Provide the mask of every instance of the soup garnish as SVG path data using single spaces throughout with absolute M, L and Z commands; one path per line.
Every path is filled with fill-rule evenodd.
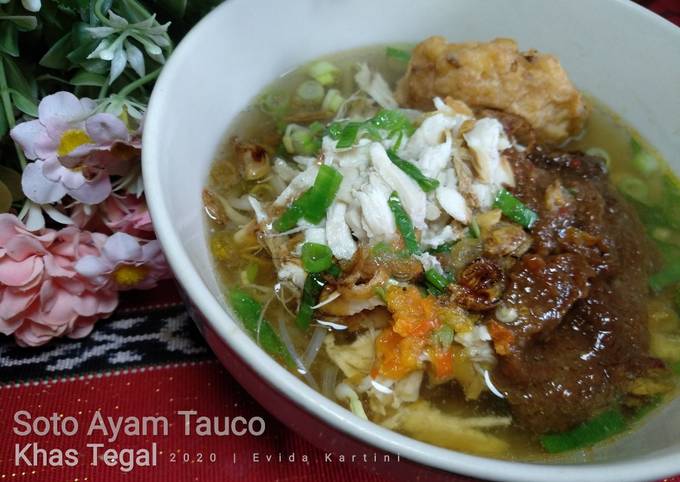
M 514 40 L 453 44 L 435 36 L 415 46 L 374 47 L 322 59 L 287 74 L 270 86 L 236 121 L 210 175 L 204 195 L 212 254 L 234 313 L 257 343 L 296 375 L 356 415 L 421 440 L 457 450 L 504 458 L 530 459 L 587 447 L 630 429 L 636 421 L 674 393 L 680 365 L 680 186 L 671 171 L 621 122 L 575 88 L 555 57 L 534 51 L 519 52 Z

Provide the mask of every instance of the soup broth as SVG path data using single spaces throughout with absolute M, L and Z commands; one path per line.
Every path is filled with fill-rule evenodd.
M 286 346 L 293 347 L 297 359 L 314 362 L 302 367 L 294 361 L 286 364 L 291 372 L 330 398 L 336 399 L 337 387 L 344 377 L 323 341 L 327 329 L 334 333 L 336 344 L 351 343 L 358 336 L 344 324 L 315 311 L 311 330 L 302 330 L 295 324 L 300 302 L 293 292 L 280 286 L 275 260 L 251 222 L 255 215 L 245 196 L 250 195 L 266 207 L 277 198 L 288 183 L 277 180 L 271 165 L 276 157 L 296 168 L 302 166 L 285 147 L 287 126 L 294 124 L 307 127 L 333 122 L 335 113 L 323 113 L 316 102 L 300 99 L 299 86 L 310 79 L 309 64 L 287 73 L 268 86 L 234 122 L 212 167 L 205 194 L 208 237 L 215 268 L 227 292 L 238 286 L 262 306 L 255 324 L 267 320 Z M 672 172 L 629 127 L 594 99 L 589 99 L 592 110 L 581 136 L 560 147 L 568 151 L 581 151 L 606 158 L 610 178 L 636 210 L 645 227 L 651 250 L 655 250 L 654 271 L 667 274 L 652 275 L 647 304 L 649 316 L 650 356 L 659 361 L 655 378 L 642 380 L 633 395 L 620 397 L 619 409 L 625 420 L 626 431 L 639 424 L 642 416 L 675 395 L 675 387 L 680 366 L 680 291 L 673 270 L 680 257 L 680 218 L 675 214 L 680 203 L 680 189 Z M 374 410 L 363 393 L 358 397 L 368 418 L 425 441 L 468 452 L 509 459 L 540 460 L 549 456 L 544 436 L 513 421 L 492 426 L 481 435 L 450 442 L 386 422 L 393 415 L 391 407 L 385 414 Z M 493 384 L 486 386 L 475 400 L 455 381 L 438 384 L 423 381 L 418 397 L 452 420 L 498 420 L 512 416 L 505 399 L 495 396 Z M 397 55 L 406 46 L 399 46 L 387 56 L 385 45 L 334 54 L 323 59 L 338 69 L 334 85 L 324 88 L 325 94 L 333 87 L 344 101 L 358 90 L 354 79 L 357 62 L 365 63 L 393 88 L 406 71 L 407 63 Z M 252 165 L 243 166 L 243 144 L 257 145 L 265 149 L 267 166 L 261 167 L 255 152 L 248 153 Z M 485 435 L 506 443 L 500 452 L 487 451 Z M 287 235 L 287 244 L 291 249 L 306 240 L 304 233 L 294 233 Z M 351 323 L 363 323 L 354 315 Z M 267 172 L 263 176 L 256 171 L 261 168 Z

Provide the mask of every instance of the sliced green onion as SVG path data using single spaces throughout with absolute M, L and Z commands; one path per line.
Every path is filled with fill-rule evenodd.
M 634 166 L 641 174 L 648 175 L 659 170 L 659 164 L 657 160 L 639 144 L 637 140 L 631 138 L 631 147 L 633 155 L 632 162 Z
M 325 271 L 331 267 L 333 263 L 333 257 L 331 249 L 327 245 L 311 242 L 303 243 L 301 255 L 302 264 L 305 270 L 310 273 L 319 273 Z
M 590 446 L 625 430 L 627 425 L 623 416 L 618 409 L 613 409 L 603 413 L 567 432 L 556 434 L 549 434 L 541 437 L 540 442 L 547 452 L 552 453 L 558 453 L 566 451 Z
M 435 287 L 438 291 L 445 292 L 447 287 L 453 281 L 445 275 L 440 273 L 433 268 L 431 268 L 425 271 L 425 277 L 428 283 Z
M 655 292 L 659 292 L 667 287 L 680 282 L 680 259 L 675 262 L 649 277 L 649 287 Z
M 273 224 L 274 229 L 279 232 L 284 232 L 294 228 L 300 219 L 304 218 L 308 221 L 314 224 L 318 224 L 325 217 L 327 209 L 329 208 L 333 201 L 342 181 L 342 175 L 338 171 L 331 167 L 323 164 L 319 169 L 313 186 L 304 193 L 287 208 L 284 212 Z
M 386 130 L 391 136 L 403 131 L 410 135 L 416 130 L 413 124 L 403 112 L 398 110 L 389 110 L 383 109 L 372 118 L 367 121 L 369 123 L 380 129 Z
M 381 110 L 374 117 L 363 122 L 350 121 L 348 122 L 334 122 L 328 126 L 327 132 L 330 137 L 338 141 L 337 148 L 344 148 L 352 147 L 362 130 L 369 134 L 370 138 L 377 141 L 383 139 L 379 132 L 382 130 L 387 132 L 388 137 L 398 136 L 403 137 L 404 133 L 410 135 L 416 130 L 412 123 L 404 113 L 398 110 Z
M 313 121 L 308 127 L 309 131 L 316 137 L 318 136 L 322 136 L 323 133 L 325 129 L 325 125 L 318 121 Z
M 362 128 L 371 140 L 379 142 L 383 140 L 383 136 L 382 136 L 380 131 L 377 127 L 370 123 L 363 123 Z
M 671 365 L 671 369 L 675 375 L 680 375 L 680 362 L 676 362 Z
M 634 418 L 638 420 L 643 418 L 656 408 L 663 400 L 663 396 L 659 395 L 656 395 L 651 397 L 649 401 L 644 405 L 640 407 L 636 410 L 634 414 Z
M 329 274 L 335 278 L 337 278 L 342 274 L 342 270 L 338 264 L 334 263 L 325 271 Z
M 311 65 L 308 70 L 309 75 L 323 86 L 327 86 L 335 83 L 337 77 L 341 70 L 328 61 L 318 61 Z
M 298 312 L 296 319 L 296 324 L 301 330 L 306 331 L 310 326 L 313 314 L 313 306 L 317 304 L 321 292 L 326 283 L 320 273 L 309 273 L 306 278 Z
M 325 216 L 328 209 L 334 200 L 343 178 L 342 174 L 331 166 L 325 165 L 321 165 L 313 186 L 306 193 L 306 198 L 303 203 L 304 218 L 311 223 L 316 224 L 320 223 Z
M 402 159 L 392 150 L 387 150 L 388 157 L 396 166 L 410 177 L 416 181 L 416 182 L 424 192 L 430 192 L 436 189 L 439 185 L 439 181 L 435 179 L 425 176 L 416 165 L 412 164 L 412 163 Z
M 325 92 L 323 85 L 315 80 L 308 80 L 301 83 L 296 90 L 296 97 L 305 104 L 320 104 L 324 98 Z
M 294 124 L 291 124 L 287 126 L 282 142 L 288 153 L 293 154 L 297 154 L 309 156 L 316 154 L 320 148 L 321 144 L 318 138 L 308 128 Z
M 382 286 L 378 286 L 374 288 L 374 292 L 383 302 L 387 302 L 386 295 L 386 291 L 384 287 Z
M 447 348 L 450 347 L 454 340 L 454 331 L 449 325 L 444 325 L 434 332 L 433 336 L 434 340 L 437 344 L 443 348 Z
M 387 56 L 403 62 L 409 62 L 411 57 L 411 53 L 407 51 L 400 49 L 392 47 L 386 47 L 386 54 Z
M 398 151 L 398 150 L 400 147 L 404 137 L 404 133 L 403 132 L 399 132 L 395 143 L 392 148 L 394 151 Z
M 254 283 L 256 280 L 259 270 L 259 265 L 254 262 L 250 262 L 246 267 L 244 271 L 246 280 L 250 283 Z
M 439 245 L 435 247 L 428 249 L 427 251 L 431 254 L 450 253 L 454 244 L 456 243 L 452 242 L 448 242 Z
M 393 213 L 396 225 L 403 239 L 407 251 L 411 254 L 420 254 L 421 252 L 411 220 L 402 205 L 397 192 L 393 191 L 388 200 L 388 205 Z
M 261 110 L 275 118 L 279 118 L 284 116 L 288 109 L 290 101 L 288 94 L 277 91 L 269 92 L 262 95 L 259 101 L 259 106 Z
M 479 239 L 481 236 L 481 232 L 476 217 L 473 217 L 470 224 L 468 229 L 469 233 L 469 234 L 472 238 Z
M 349 148 L 353 146 L 359 133 L 359 129 L 362 127 L 362 123 L 358 122 L 348 122 L 343 128 L 338 137 L 338 141 L 335 147 L 339 149 L 344 148 Z
M 229 298 L 230 304 L 246 330 L 259 344 L 264 350 L 274 356 L 284 360 L 290 366 L 295 366 L 290 354 L 268 321 L 262 319 L 261 314 L 262 308 L 260 304 L 246 293 L 237 289 L 232 289 L 229 293 Z
M 295 200 L 272 225 L 274 229 L 279 232 L 284 232 L 288 231 L 296 226 L 298 222 L 303 216 L 303 210 L 301 205 Z
M 380 241 L 374 245 L 370 249 L 371 255 L 376 256 L 393 253 L 394 249 L 384 241 Z
M 527 207 L 518 199 L 506 190 L 502 188 L 498 193 L 494 202 L 494 207 L 500 209 L 504 215 L 512 221 L 517 223 L 526 228 L 531 228 L 538 219 L 537 213 Z
M 336 113 L 342 104 L 345 100 L 338 89 L 333 88 L 328 90 L 322 102 L 321 110 Z
M 649 190 L 646 184 L 641 180 L 635 177 L 629 176 L 624 176 L 618 183 L 618 189 L 625 195 L 644 204 L 649 204 Z
M 339 138 L 341 133 L 344 128 L 344 123 L 340 122 L 332 122 L 327 126 L 326 131 L 327 135 L 329 135 L 332 139 L 336 140 Z
M 319 140 L 312 135 L 310 131 L 295 130 L 292 136 L 292 143 L 294 152 L 303 155 L 310 156 L 316 154 L 319 150 L 321 146 Z
M 375 257 L 390 257 L 400 259 L 405 259 L 410 258 L 410 253 L 405 249 L 397 250 L 383 241 L 381 241 L 372 246 L 370 250 L 371 255 Z
M 664 242 L 670 241 L 673 234 L 671 230 L 665 227 L 656 227 L 651 230 L 651 237 L 657 241 Z
M 584 152 L 590 156 L 600 157 L 604 159 L 605 165 L 609 168 L 611 164 L 611 159 L 609 153 L 605 149 L 598 147 L 591 147 Z

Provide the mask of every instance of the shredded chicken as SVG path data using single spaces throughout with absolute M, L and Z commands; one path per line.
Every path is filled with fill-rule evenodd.
M 353 343 L 344 345 L 336 345 L 334 333 L 329 333 L 324 340 L 325 349 L 328 356 L 340 369 L 346 378 L 354 378 L 368 374 L 373 363 L 375 350 L 374 343 L 377 332 L 370 330 L 361 333 Z
M 382 425 L 388 428 L 401 431 L 424 441 L 456 450 L 469 451 L 487 455 L 500 454 L 507 450 L 507 443 L 499 438 L 484 432 L 483 429 L 509 426 L 511 422 L 511 417 L 459 417 L 447 414 L 433 407 L 427 402 L 421 401 L 401 407 L 397 413 L 383 421 Z
M 379 270 L 369 282 L 365 284 L 349 286 L 338 286 L 338 292 L 342 295 L 330 303 L 323 305 L 320 309 L 324 314 L 335 316 L 350 316 L 365 310 L 370 310 L 385 304 L 383 300 L 376 295 L 376 288 L 382 286 L 387 280 L 387 273 L 383 270 Z M 321 301 L 325 301 L 323 295 Z

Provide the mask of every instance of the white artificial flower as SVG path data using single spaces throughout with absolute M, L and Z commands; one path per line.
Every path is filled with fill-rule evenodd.
M 49 218 L 60 224 L 67 225 L 73 224 L 73 220 L 65 214 L 52 205 L 46 204 L 41 205 L 33 202 L 27 199 L 18 215 L 18 219 L 23 222 L 26 227 L 29 231 L 38 231 L 46 227 L 44 214 L 47 214 Z
M 109 84 L 113 83 L 128 64 L 141 77 L 145 75 L 145 65 L 143 52 L 133 41 L 138 42 L 150 58 L 162 65 L 166 60 L 162 50 L 170 47 L 170 41 L 167 33 L 168 23 L 161 25 L 156 22 L 154 14 L 143 21 L 131 24 L 124 18 L 110 10 L 107 25 L 96 27 L 91 27 L 86 29 L 92 36 L 101 40 L 93 52 L 88 55 L 87 59 L 99 59 L 111 62 Z
M 41 0 L 21 0 L 22 5 L 24 9 L 30 12 L 36 12 L 40 11 L 41 7 Z M 0 4 L 6 4 L 10 3 L 10 0 L 0 0 Z

